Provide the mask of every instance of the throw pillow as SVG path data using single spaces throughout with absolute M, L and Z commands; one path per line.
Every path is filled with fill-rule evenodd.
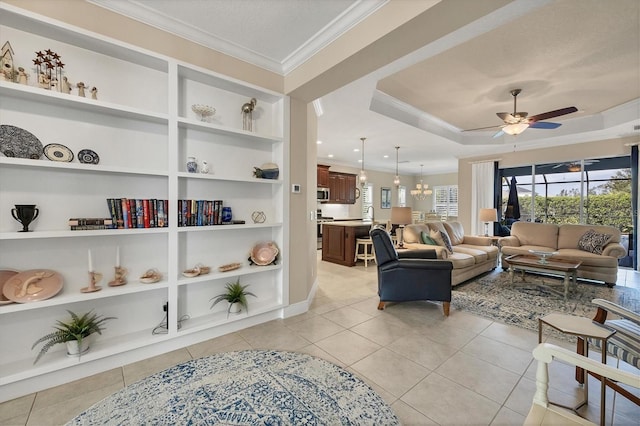
M 433 245 L 435 246 L 439 244 L 429 236 L 426 232 L 422 231 L 421 234 L 421 239 L 423 244 Z
M 582 235 L 578 243 L 578 248 L 581 250 L 586 251 L 597 254 L 602 254 L 604 246 L 608 244 L 611 239 L 612 239 L 613 235 L 600 233 L 594 230 L 595 229 L 590 229 Z
M 443 241 L 446 248 L 449 253 L 453 253 L 453 251 L 451 242 L 450 238 L 448 234 L 442 231 L 440 231 L 441 236 Z
M 452 253 L 451 244 L 449 238 L 447 234 L 437 230 L 430 230 L 430 236 L 437 244 L 438 245 L 443 247 L 446 249 L 447 253 Z M 448 246 L 445 242 L 444 237 L 446 237 L 446 238 L 448 242 Z

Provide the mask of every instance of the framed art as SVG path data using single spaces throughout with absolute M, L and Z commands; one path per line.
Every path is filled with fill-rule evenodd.
M 383 187 L 382 189 L 381 187 L 381 208 L 384 209 L 390 209 L 391 207 L 391 188 L 387 188 Z

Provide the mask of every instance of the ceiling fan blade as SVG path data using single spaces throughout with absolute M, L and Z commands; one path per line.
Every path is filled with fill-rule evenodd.
M 552 167 L 554 169 L 564 166 L 565 166 L 565 163 L 559 163 Z
M 504 112 L 496 113 L 496 115 L 506 123 L 511 123 L 518 119 L 510 113 Z
M 563 124 L 559 123 L 551 122 L 543 122 L 537 121 L 539 122 L 534 122 L 530 124 L 529 128 L 548 129 L 554 129 L 559 127 Z
M 535 122 L 552 118 L 573 113 L 578 111 L 576 107 L 572 106 L 573 107 L 568 107 L 560 109 L 539 114 L 533 116 L 528 119 Z
M 492 138 L 494 138 L 494 139 L 499 137 L 505 134 L 502 129 L 500 130 L 496 133 L 494 134 Z
M 473 131 L 482 130 L 492 129 L 497 128 L 502 126 L 500 125 L 493 125 L 495 126 L 490 126 L 478 128 L 468 129 L 460 130 L 463 132 Z

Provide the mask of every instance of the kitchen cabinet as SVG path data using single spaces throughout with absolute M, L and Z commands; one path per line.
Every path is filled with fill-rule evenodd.
M 356 175 L 352 174 L 336 172 L 329 172 L 329 179 L 330 199 L 329 203 L 340 204 L 355 204 L 356 199 L 355 194 Z
M 338 223 L 334 222 L 324 223 L 322 237 L 322 260 L 346 266 L 355 266 L 355 244 L 357 238 L 367 237 L 371 228 L 371 224 L 365 224 L 360 221 L 348 221 Z
M 317 167 L 317 186 L 320 187 L 329 187 L 329 170 L 330 166 L 322 165 L 318 164 Z

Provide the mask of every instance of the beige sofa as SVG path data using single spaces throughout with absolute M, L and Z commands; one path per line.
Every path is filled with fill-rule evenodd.
M 509 264 L 506 258 L 512 255 L 519 254 L 530 255 L 529 250 L 552 251 L 559 252 L 553 257 L 559 259 L 578 260 L 583 261 L 577 272 L 578 277 L 595 280 L 603 281 L 609 286 L 614 286 L 617 280 L 618 259 L 626 255 L 626 251 L 620 243 L 620 233 L 618 229 L 610 226 L 584 225 L 565 224 L 561 225 L 530 222 L 516 222 L 512 225 L 510 236 L 499 239 L 502 255 L 502 266 L 505 270 L 509 268 Z M 579 249 L 578 244 L 582 236 L 589 230 L 612 235 L 611 241 L 603 247 L 602 255 Z
M 414 224 L 408 225 L 404 228 L 403 237 L 405 247 L 409 249 L 435 249 L 439 259 L 445 259 L 451 261 L 453 268 L 452 273 L 452 285 L 456 285 L 497 267 L 499 252 L 498 248 L 493 246 L 490 238 L 465 235 L 461 222 L 448 222 L 434 221 L 420 224 Z M 453 253 L 449 254 L 445 247 L 423 244 L 421 237 L 423 230 L 428 236 L 431 229 L 445 232 L 451 241 Z

